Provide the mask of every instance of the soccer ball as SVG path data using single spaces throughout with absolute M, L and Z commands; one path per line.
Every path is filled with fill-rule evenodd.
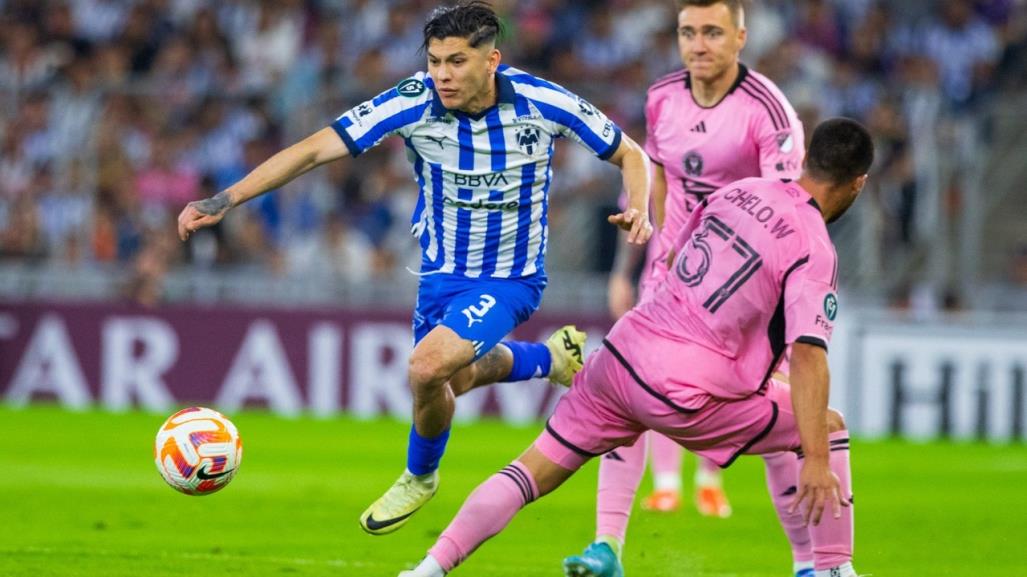
M 212 409 L 200 407 L 190 407 L 173 414 L 163 423 L 157 434 L 154 449 L 154 457 L 157 468 L 164 480 L 175 489 L 188 495 L 206 495 L 218 491 L 229 483 L 239 468 L 242 456 L 242 441 L 234 424 L 222 414 Z

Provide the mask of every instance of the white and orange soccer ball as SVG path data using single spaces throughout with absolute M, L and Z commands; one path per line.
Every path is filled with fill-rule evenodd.
M 175 489 L 188 495 L 206 495 L 218 491 L 229 483 L 236 473 L 241 463 L 242 455 L 242 441 L 235 426 L 227 417 L 212 409 L 200 407 L 190 407 L 171 415 L 160 428 L 157 434 L 154 449 L 154 457 L 157 468 L 164 480 Z

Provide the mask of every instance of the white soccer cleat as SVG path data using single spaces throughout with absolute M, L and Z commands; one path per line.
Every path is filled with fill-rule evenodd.
M 412 570 L 401 572 L 398 577 L 445 577 L 446 573 L 441 566 L 431 555 L 427 555 L 419 564 L 417 567 Z
M 851 562 L 849 562 L 842 565 L 828 569 L 822 570 L 817 570 L 815 573 L 815 577 L 860 577 L 855 571 Z
M 815 577 L 815 572 L 812 560 L 807 562 L 797 562 L 793 563 L 794 577 Z
M 385 494 L 369 507 L 360 517 L 360 525 L 368 534 L 381 535 L 393 532 L 405 525 L 409 518 L 433 497 L 438 488 L 439 478 L 437 470 L 428 475 L 417 477 L 406 470 Z

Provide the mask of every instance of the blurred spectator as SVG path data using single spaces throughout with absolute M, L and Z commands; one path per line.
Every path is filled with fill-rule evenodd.
M 924 28 L 922 40 L 924 53 L 938 67 L 943 92 L 953 105 L 963 105 L 989 87 L 1000 52 L 995 32 L 984 20 L 975 15 L 970 0 L 944 0 L 939 18 L 931 22 Z
M 137 193 L 145 209 L 151 209 L 167 215 L 176 214 L 187 203 L 198 198 L 200 176 L 193 168 L 178 158 L 175 137 L 169 133 L 155 139 L 149 166 L 138 173 L 136 180 Z
M 400 141 L 376 149 L 366 163 L 335 162 L 257 201 L 183 248 L 173 237 L 173 218 L 182 204 L 229 187 L 275 150 L 327 125 L 337 115 L 425 67 L 421 27 L 435 0 L 221 0 L 0 0 L 0 256 L 35 262 L 115 263 L 132 271 L 126 296 L 150 304 L 163 300 L 163 278 L 181 259 L 198 268 L 249 267 L 298 276 L 321 272 L 356 280 L 388 277 L 419 261 L 407 223 L 418 193 Z M 947 110 L 981 115 L 991 92 L 1026 88 L 1027 13 L 1021 0 L 941 0 L 917 3 L 888 3 L 878 0 L 759 0 L 747 8 L 748 39 L 743 61 L 773 79 L 788 95 L 809 130 L 819 119 L 840 113 L 866 121 L 877 139 L 878 155 L 868 201 L 880 223 L 878 237 L 882 253 L 917 252 L 918 217 L 932 187 L 917 164 L 917 145 L 928 139 L 914 131 L 913 120 L 941 96 Z M 500 45 L 504 62 L 550 78 L 593 101 L 635 138 L 644 139 L 643 105 L 648 84 L 679 66 L 675 4 L 669 0 L 497 0 L 510 35 Z M 603 261 L 592 254 L 608 232 L 595 208 L 615 203 L 619 185 L 572 145 L 560 144 L 552 195 L 550 259 L 554 268 L 589 270 Z M 919 286 L 913 273 L 889 285 Z M 961 175 L 967 167 L 943 165 L 936 171 Z M 1013 277 L 1027 259 L 1014 257 Z
M 1009 260 L 1009 265 L 1003 277 L 996 282 L 987 287 L 982 292 L 982 298 L 987 301 L 985 304 L 990 308 L 1000 311 L 1027 311 L 1027 244 L 1022 244 L 1014 249 L 1012 256 Z

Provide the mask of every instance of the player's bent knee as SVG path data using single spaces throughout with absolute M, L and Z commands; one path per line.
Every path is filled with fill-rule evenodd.
M 449 377 L 446 367 L 436 359 L 423 355 L 415 355 L 410 358 L 408 369 L 408 375 L 411 388 L 417 390 L 435 385 L 441 386 Z
M 827 417 L 828 423 L 828 432 L 831 433 L 839 431 L 846 430 L 847 428 L 843 415 L 838 411 L 834 409 L 828 409 Z

